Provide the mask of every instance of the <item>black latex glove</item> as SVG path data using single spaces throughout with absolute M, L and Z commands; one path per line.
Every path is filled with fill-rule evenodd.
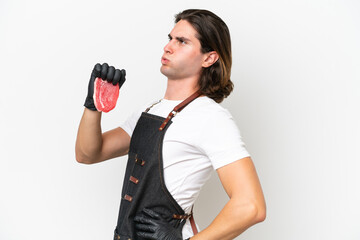
M 85 101 L 84 106 L 89 109 L 95 111 L 97 111 L 96 107 L 95 107 L 93 98 L 94 90 L 94 82 L 97 77 L 101 77 L 103 81 L 104 80 L 111 82 L 115 85 L 119 82 L 119 88 L 122 88 L 121 87 L 125 81 L 126 72 L 123 68 L 122 70 L 116 69 L 112 66 L 110 66 L 106 63 L 102 64 L 97 63 L 92 71 L 88 87 L 88 94 Z
M 149 209 L 144 208 L 142 213 L 136 215 L 134 219 L 135 223 L 136 233 L 139 236 L 147 239 L 158 240 L 182 240 L 182 233 L 175 229 L 169 222 L 164 219 L 157 213 Z

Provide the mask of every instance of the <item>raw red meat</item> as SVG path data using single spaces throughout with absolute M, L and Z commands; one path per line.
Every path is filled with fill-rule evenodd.
M 93 97 L 96 109 L 100 112 L 108 112 L 113 109 L 116 105 L 119 94 L 119 84 L 113 85 L 113 84 L 103 80 L 100 78 L 96 78 L 94 84 L 94 93 Z

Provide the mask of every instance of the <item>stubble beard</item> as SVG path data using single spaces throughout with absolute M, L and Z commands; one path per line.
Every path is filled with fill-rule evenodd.
M 169 79 L 178 79 L 179 77 L 175 70 L 173 69 L 168 68 L 165 66 L 161 66 L 160 71 L 161 73 Z

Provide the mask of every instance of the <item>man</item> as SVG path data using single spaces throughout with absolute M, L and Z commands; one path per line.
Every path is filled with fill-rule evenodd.
M 265 202 L 255 168 L 251 159 L 245 148 L 238 130 L 230 114 L 218 104 L 233 90 L 233 84 L 230 79 L 231 63 L 231 44 L 229 31 L 225 23 L 211 11 L 190 9 L 176 15 L 175 26 L 169 34 L 169 43 L 165 46 L 161 62 L 161 71 L 168 79 L 164 98 L 158 102 L 146 105 L 146 109 L 135 112 L 122 126 L 101 134 L 100 122 L 101 114 L 94 108 L 91 89 L 94 76 L 101 77 L 115 84 L 124 82 L 124 73 L 105 64 L 95 66 L 89 86 L 89 94 L 85 103 L 85 109 L 79 128 L 76 146 L 76 158 L 78 162 L 91 164 L 127 154 L 129 155 L 123 186 L 118 222 L 113 239 L 166 239 L 171 240 L 190 239 L 194 240 L 233 239 L 251 226 L 265 219 Z M 216 169 L 222 184 L 230 199 L 221 211 L 207 228 L 197 233 L 196 227 L 191 223 L 192 207 L 201 188 L 209 177 L 212 169 Z

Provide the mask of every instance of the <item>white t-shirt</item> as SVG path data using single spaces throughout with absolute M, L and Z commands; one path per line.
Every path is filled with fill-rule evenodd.
M 194 203 L 199 194 L 201 188 L 210 177 L 213 170 L 219 168 L 235 161 L 249 156 L 241 137 L 240 133 L 231 115 L 227 110 L 210 98 L 206 97 L 199 97 L 192 102 L 174 117 L 172 118 L 172 122 L 165 134 L 163 145 L 163 155 L 164 177 L 167 188 L 174 198 L 187 214 L 189 214 Z M 176 105 L 183 101 L 161 99 L 161 102 L 153 106 L 148 113 L 160 116 L 166 118 Z M 143 108 L 137 111 L 120 126 L 131 136 L 138 120 L 142 112 L 152 104 L 148 104 Z M 188 220 L 183 229 L 183 236 L 185 239 L 194 235 Z

